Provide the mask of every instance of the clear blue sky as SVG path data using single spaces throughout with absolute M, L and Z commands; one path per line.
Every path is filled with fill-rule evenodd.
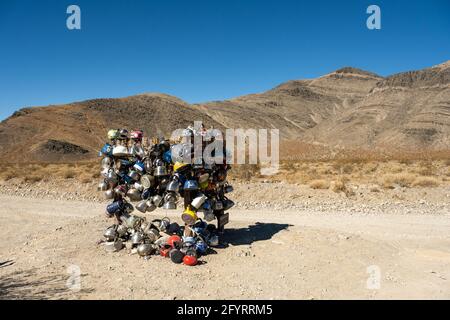
M 50 0 L 42 1 L 0 0 L 0 120 L 22 107 L 64 103 L 99 97 L 119 97 L 145 92 L 162 92 L 175 95 L 190 102 L 199 102 L 224 99 L 244 94 L 264 91 L 286 80 L 316 77 L 344 66 L 354 66 L 385 75 L 408 70 L 424 68 L 450 59 L 450 0 L 410 1 L 363 1 L 347 0 L 343 1 L 207 0 L 154 1 Z M 82 13 L 82 31 L 69 31 L 66 27 L 66 9 L 71 4 L 80 5 Z M 373 31 L 366 29 L 366 8 L 371 4 L 380 5 L 382 12 L 382 29 Z

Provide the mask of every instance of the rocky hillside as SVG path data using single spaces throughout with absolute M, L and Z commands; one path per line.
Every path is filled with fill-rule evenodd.
M 304 134 L 324 121 L 337 117 L 356 103 L 362 100 L 382 78 L 376 75 L 355 68 L 344 68 L 325 76 L 312 80 L 297 80 L 284 83 L 271 90 L 261 94 L 253 94 L 226 101 L 209 103 L 195 106 L 200 110 L 228 127 L 259 128 L 278 128 L 282 137 L 291 140 L 304 138 Z
M 418 150 L 429 149 L 450 149 L 450 61 L 427 69 L 396 74 L 386 78 L 356 68 L 346 67 L 316 79 L 290 81 L 264 93 L 249 95 L 226 101 L 209 103 L 197 106 L 202 111 L 226 125 L 235 127 L 278 128 L 285 139 L 340 147 Z
M 202 120 L 205 124 L 220 127 L 219 123 L 179 99 L 167 95 L 157 94 L 144 94 L 136 96 L 118 99 L 99 99 L 59 106 L 27 108 L 18 111 L 0 124 L 0 146 L 1 158 L 8 162 L 19 161 L 71 161 L 96 157 L 100 146 L 105 142 L 106 133 L 109 128 L 118 128 L 125 127 L 131 129 L 136 128 L 143 129 L 149 136 L 160 135 L 169 135 L 174 129 L 186 127 L 194 119 Z
M 397 74 L 386 78 L 376 83 L 374 87 L 363 98 L 352 102 L 350 108 L 344 108 L 339 114 L 324 121 L 308 132 L 304 139 L 311 141 L 318 141 L 329 144 L 347 146 L 396 148 L 415 149 L 450 149 L 450 62 L 442 64 L 428 69 Z

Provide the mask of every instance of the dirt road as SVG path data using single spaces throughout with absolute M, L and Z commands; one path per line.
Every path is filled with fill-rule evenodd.
M 118 253 L 107 253 L 103 247 L 95 244 L 111 221 L 103 217 L 104 204 L 71 201 L 32 199 L 1 196 L 0 216 L 2 229 L 0 233 L 0 298 L 97 299 L 269 299 L 414 298 L 450 298 L 450 214 L 425 215 L 418 211 L 401 214 L 374 213 L 370 214 L 340 211 L 325 213 L 312 209 L 291 211 L 249 210 L 231 210 L 231 220 L 225 237 L 228 247 L 216 250 L 218 254 L 212 254 L 202 258 L 204 264 L 194 267 L 173 264 L 170 260 L 155 256 L 146 261 L 123 250 Z M 67 288 L 67 280 L 75 279 L 79 269 L 80 275 L 80 292 Z M 167 211 L 157 210 L 152 216 L 162 217 Z M 179 220 L 179 209 L 168 216 Z

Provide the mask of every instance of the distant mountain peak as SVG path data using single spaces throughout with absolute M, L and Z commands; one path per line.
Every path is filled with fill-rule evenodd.
M 186 105 L 188 104 L 187 102 L 175 96 L 163 93 L 153 92 L 148 92 L 140 94 L 139 94 L 133 97 L 145 97 L 158 98 L 164 100 L 171 101 L 175 103 Z
M 337 70 L 330 74 L 348 74 L 363 75 L 375 77 L 379 78 L 383 78 L 375 73 L 367 71 L 361 69 L 348 66 L 347 66 Z

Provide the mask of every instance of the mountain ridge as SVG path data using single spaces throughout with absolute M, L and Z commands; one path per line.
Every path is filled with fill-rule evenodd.
M 160 93 L 143 93 L 127 97 L 94 99 L 66 104 L 42 107 L 22 108 L 0 123 L 0 158 L 5 161 L 70 161 L 95 157 L 98 148 L 104 140 L 105 132 L 112 127 L 141 128 L 149 135 L 167 135 L 176 129 L 185 127 L 196 120 L 203 121 L 205 125 L 220 128 L 278 128 L 282 139 L 347 148 L 369 148 L 446 149 L 450 149 L 450 60 L 425 69 L 399 73 L 385 77 L 360 69 L 346 66 L 314 79 L 286 81 L 265 92 L 240 96 L 232 99 L 195 104 L 190 104 L 174 96 Z

